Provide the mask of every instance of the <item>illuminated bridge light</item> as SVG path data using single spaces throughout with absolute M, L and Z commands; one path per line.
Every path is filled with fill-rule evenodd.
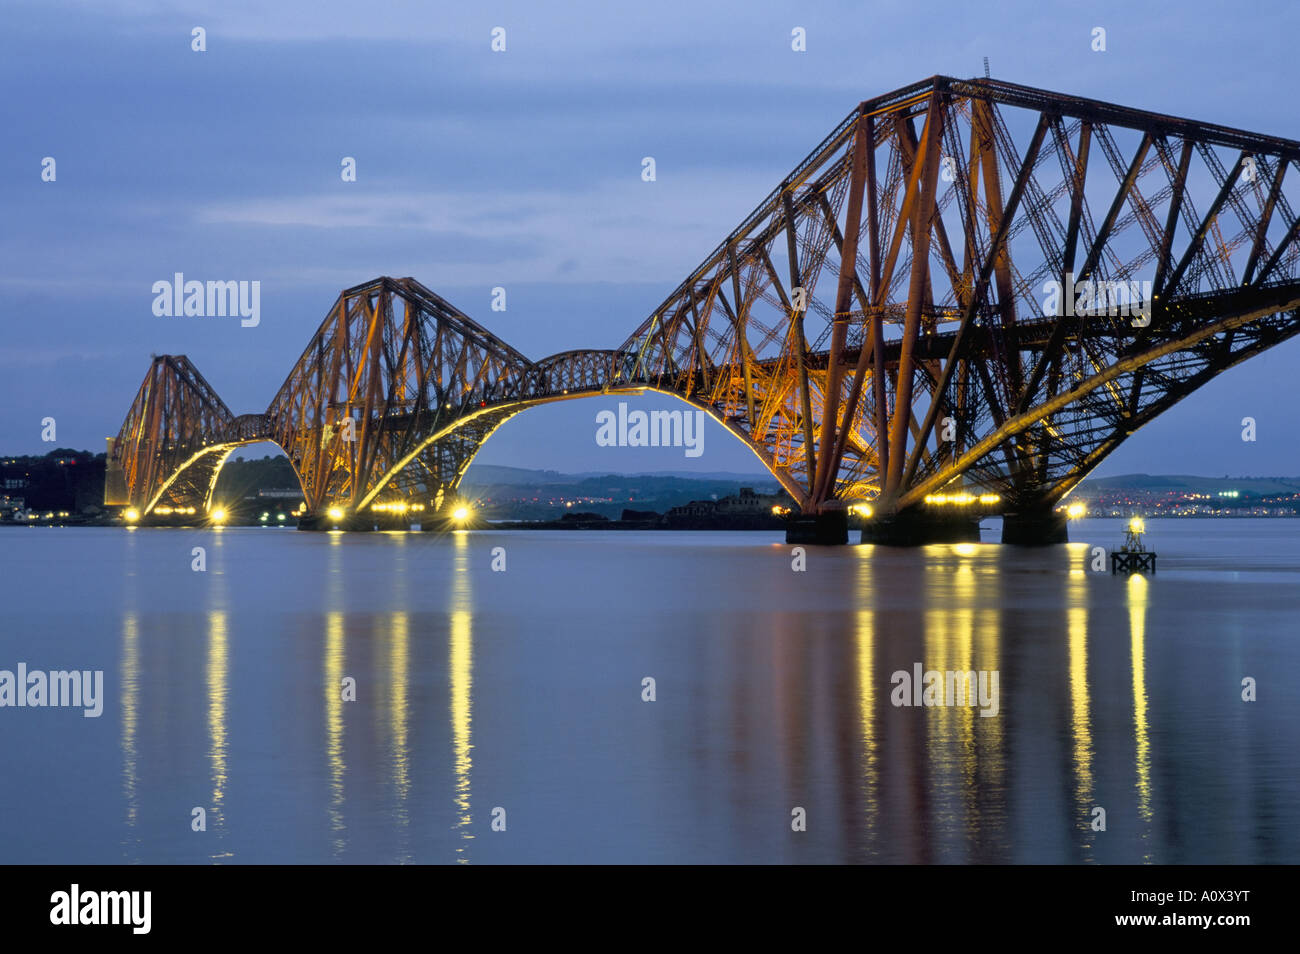
M 1087 512 L 1086 504 L 1082 502 L 1076 502 L 1069 505 L 1066 511 L 1068 519 L 1075 520 L 1083 518 Z
M 124 513 L 124 517 L 126 521 L 132 523 L 137 522 L 140 518 L 140 514 L 138 510 L 134 508 L 129 508 Z
M 967 493 L 960 493 L 956 494 L 937 494 L 927 495 L 924 499 L 925 504 L 968 506 L 976 503 L 987 504 L 997 503 L 999 499 L 997 495 L 985 495 L 977 497 Z
M 462 506 L 455 509 L 453 513 L 454 519 L 459 522 L 464 522 L 471 516 L 471 509 Z
M 327 515 L 330 520 L 337 522 L 342 520 L 344 516 L 344 511 L 338 507 L 330 507 L 327 512 Z

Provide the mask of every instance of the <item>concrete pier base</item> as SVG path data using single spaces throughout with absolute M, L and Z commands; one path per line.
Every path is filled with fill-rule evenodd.
M 375 524 L 372 516 L 357 514 L 346 515 L 343 519 L 336 521 L 330 518 L 325 514 L 306 514 L 298 519 L 298 530 L 317 531 L 341 530 L 352 531 L 371 531 L 375 530 Z
M 390 513 L 379 513 L 374 518 L 376 529 L 386 531 L 409 531 L 414 521 L 409 513 L 394 514 Z
M 980 542 L 979 518 L 963 514 L 948 514 L 919 511 L 903 511 L 899 513 L 874 517 L 865 524 L 861 533 L 861 543 L 905 547 L 944 543 Z
M 1069 543 L 1066 514 L 1053 511 L 1028 511 L 1021 513 L 1009 513 L 1004 515 L 1001 542 L 1005 544 L 1033 546 Z
M 800 514 L 792 515 L 787 519 L 786 540 L 788 544 L 832 545 L 846 545 L 848 541 L 848 511 L 833 511 L 827 513 L 810 515 Z

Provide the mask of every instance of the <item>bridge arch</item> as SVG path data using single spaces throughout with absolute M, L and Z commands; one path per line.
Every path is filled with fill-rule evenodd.
M 237 419 L 283 448 L 299 476 L 309 510 L 363 507 L 384 491 L 455 487 L 482 441 L 506 419 L 533 405 L 591 394 L 658 391 L 704 411 L 746 443 L 808 513 L 825 513 L 868 498 L 880 513 L 925 508 L 934 492 L 966 487 L 1013 512 L 1052 507 L 1128 435 L 1227 368 L 1300 332 L 1300 142 L 992 80 L 936 76 L 861 103 L 612 351 L 567 351 L 533 362 L 413 278 L 379 278 L 342 292 L 264 414 Z M 157 492 L 219 467 L 217 446 L 240 440 L 234 418 L 183 356 L 157 358 L 111 452 L 108 502 L 158 500 Z M 1099 300 L 1060 294 L 1049 309 L 1045 289 L 1120 287 L 1141 292 Z
M 471 444 L 462 456 L 454 477 L 436 492 L 430 501 L 435 508 L 441 507 L 443 501 L 453 497 L 461 479 L 478 453 L 494 433 L 507 421 L 533 408 L 546 404 L 597 398 L 607 395 L 639 395 L 654 393 L 673 398 L 691 410 L 699 411 L 718 424 L 752 453 L 755 457 L 796 501 L 803 492 L 789 469 L 776 462 L 766 450 L 753 442 L 748 431 L 720 417 L 715 409 L 691 400 L 673 391 L 645 385 L 631 385 L 587 391 L 568 393 L 520 402 L 506 409 L 490 407 L 448 424 L 444 429 L 429 435 L 403 458 L 395 462 L 391 470 L 380 478 L 376 485 L 356 506 L 359 511 L 379 499 L 405 469 L 416 464 L 421 455 L 449 440 L 469 433 Z

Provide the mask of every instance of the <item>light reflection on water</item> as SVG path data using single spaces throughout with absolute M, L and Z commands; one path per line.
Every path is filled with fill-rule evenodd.
M 1290 634 L 1300 598 L 1272 578 L 1300 567 L 1300 547 L 1261 522 L 1251 573 L 1209 566 L 1214 545 L 1169 532 L 1156 578 L 1088 573 L 1089 542 L 1042 550 L 977 546 L 809 548 L 807 573 L 792 572 L 788 548 L 766 534 L 583 533 L 307 534 L 288 531 L 14 531 L 0 539 L 0 567 L 26 599 L 0 634 L 0 668 L 105 668 L 108 694 L 102 720 L 56 710 L 0 710 L 0 752 L 9 767 L 0 831 L 6 861 L 444 862 L 562 861 L 1297 862 L 1298 645 Z M 977 707 L 895 707 L 891 674 L 924 669 L 999 672 L 999 715 L 984 718 Z M 1266 684 L 1257 703 L 1240 701 L 1244 675 Z M 207 572 L 190 571 L 190 546 L 207 547 Z M 491 572 L 494 546 L 507 548 L 508 572 Z M 207 810 L 207 831 L 189 829 L 193 806 Z M 656 678 L 657 701 L 641 702 L 643 677 Z M 807 831 L 790 830 L 794 808 L 806 809 Z M 507 810 L 507 830 L 492 831 L 493 807 Z M 357 701 L 343 701 L 343 679 L 355 679 Z M 76 566 L 56 580 L 47 570 L 59 560 Z M 1106 831 L 1091 828 L 1096 807 L 1106 810 Z M 1226 549 L 1239 545 L 1243 527 L 1231 526 Z
M 1085 570 L 1074 568 L 1069 571 L 1066 608 L 1068 640 L 1071 723 L 1073 743 L 1072 750 L 1075 784 L 1074 808 L 1077 829 L 1084 834 L 1075 841 L 1083 847 L 1083 858 L 1092 860 L 1090 825 L 1093 806 L 1093 745 L 1088 676 L 1088 631 L 1087 590 Z
M 1133 575 L 1127 579 L 1127 597 L 1130 624 L 1133 715 L 1135 745 L 1138 809 L 1144 843 L 1149 839 L 1152 816 L 1152 799 L 1150 769 L 1150 743 L 1147 710 L 1148 704 L 1145 673 L 1146 666 L 1145 639 L 1148 580 L 1142 575 Z M 1143 854 L 1143 861 L 1151 861 L 1150 851 Z
M 452 533 L 453 559 L 451 583 L 450 629 L 449 639 L 450 709 L 454 753 L 456 828 L 460 842 L 455 849 L 457 862 L 468 863 L 468 842 L 473 839 L 470 799 L 472 698 L 472 672 L 473 668 L 471 575 L 469 534 L 463 530 Z

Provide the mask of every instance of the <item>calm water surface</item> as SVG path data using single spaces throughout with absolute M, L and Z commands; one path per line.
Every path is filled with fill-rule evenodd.
M 899 550 L 878 547 L 808 548 L 806 572 L 797 572 L 778 533 L 529 532 L 322 534 L 260 528 L 215 530 L 14 528 L 0 531 L 0 669 L 103 669 L 106 701 L 97 720 L 74 709 L 0 708 L 0 862 L 431 862 L 1300 862 L 1300 520 L 1150 521 L 1147 542 L 1161 553 L 1152 579 L 1089 572 L 1090 548 L 1121 543 L 1122 523 L 1100 520 L 1072 526 L 1072 545 L 1033 550 L 986 544 Z M 998 672 L 1000 709 L 893 706 L 891 674 L 930 669 Z M 1258 680 L 1258 702 L 1242 702 L 1242 678 Z M 206 548 L 206 573 L 191 570 L 194 546 Z M 190 830 L 194 807 L 207 810 L 207 831 Z M 805 809 L 807 831 L 791 831 L 792 809 Z M 643 678 L 655 679 L 656 702 L 642 701 Z M 1094 808 L 1106 809 L 1106 831 L 1091 830 Z M 491 570 L 495 547 L 505 548 L 506 572 Z M 355 679 L 356 701 L 342 700 L 343 679 Z M 506 831 L 492 830 L 495 808 L 504 809 Z

